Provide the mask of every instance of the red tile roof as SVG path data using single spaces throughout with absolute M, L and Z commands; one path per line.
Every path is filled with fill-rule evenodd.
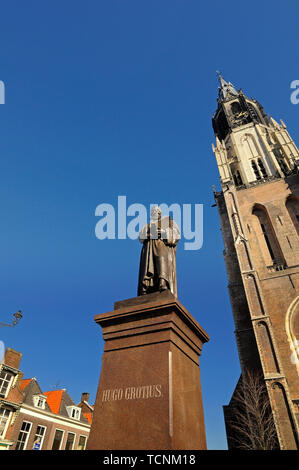
M 60 410 L 60 405 L 64 390 L 62 389 L 60 390 L 56 390 L 45 392 L 44 395 L 47 396 L 47 402 L 50 408 L 53 413 L 58 414 Z
M 29 384 L 32 380 L 32 378 L 28 379 L 23 379 L 20 384 L 20 389 L 23 391 Z
M 92 413 L 90 412 L 86 412 L 82 414 L 84 415 L 84 416 L 88 421 L 90 425 L 92 421 Z

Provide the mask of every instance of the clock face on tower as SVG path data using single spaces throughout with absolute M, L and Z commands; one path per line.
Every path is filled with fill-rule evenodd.
M 246 122 L 249 116 L 249 112 L 247 111 L 240 111 L 232 116 L 231 120 L 234 125 L 234 126 L 243 125 L 241 124 Z

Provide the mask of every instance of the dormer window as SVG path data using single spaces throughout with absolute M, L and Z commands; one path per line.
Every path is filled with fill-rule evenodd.
M 33 395 L 33 400 L 34 406 L 43 409 L 45 409 L 46 400 L 46 396 L 42 395 L 35 395 L 34 397 Z
M 68 414 L 70 418 L 78 420 L 80 420 L 81 414 L 81 408 L 74 406 L 68 406 L 67 409 Z

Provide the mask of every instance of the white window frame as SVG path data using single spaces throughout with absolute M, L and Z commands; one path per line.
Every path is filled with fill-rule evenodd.
M 6 434 L 7 429 L 10 421 L 12 411 L 6 408 L 0 408 L 0 415 L 2 411 L 8 411 L 8 417 L 2 433 L 0 433 L 0 438 L 4 439 Z M 3 415 L 1 415 L 0 418 L 0 420 L 2 416 L 3 418 Z
M 40 427 L 44 429 L 44 432 L 41 438 L 40 447 L 39 451 L 40 450 L 42 449 L 43 444 L 47 429 L 47 427 L 43 425 L 37 424 L 36 430 L 34 438 L 34 441 L 35 442 L 37 434 L 37 430 L 39 426 Z M 41 436 L 39 435 L 38 435 L 39 437 Z M 34 444 L 33 442 L 33 447 L 34 445 Z
M 55 430 L 52 442 L 51 451 L 52 449 L 56 433 L 56 431 L 61 431 L 62 433 L 62 437 L 60 443 L 58 451 L 59 449 L 60 451 L 64 440 L 64 436 L 65 430 L 59 428 L 55 428 Z
M 19 440 L 19 436 L 21 432 L 26 433 L 26 438 L 24 442 L 24 446 L 22 450 L 26 450 L 26 449 L 28 442 L 29 436 L 31 432 L 32 426 L 32 422 L 31 422 L 24 420 L 22 423 L 21 427 L 19 431 L 18 438 L 17 437 L 16 445 L 18 444 Z M 22 427 L 24 423 L 30 424 L 29 431 L 22 431 Z
M 78 421 L 80 420 L 81 416 L 81 408 L 76 406 L 68 406 L 67 409 L 68 414 L 70 418 L 75 420 Z M 73 412 L 74 414 L 78 414 L 78 417 L 74 416 L 72 416 Z
M 45 409 L 46 398 L 47 398 L 46 396 L 39 394 L 40 395 L 35 395 L 33 396 L 33 400 L 34 406 L 41 409 Z M 38 404 L 41 402 L 41 405 Z
M 8 382 L 7 381 L 7 380 L 3 378 L 0 378 L 0 397 L 5 398 L 6 398 L 8 394 L 12 383 L 15 377 L 15 374 L 12 372 L 4 368 L 2 368 L 0 372 L 0 374 L 3 372 L 11 375 L 11 378 L 9 379 L 7 388 L 5 393 L 4 395 L 1 391 L 1 388 L 3 384 L 4 381 Z
M 67 450 L 71 450 L 74 450 L 74 447 L 76 439 L 76 433 L 71 431 L 67 431 L 67 435 L 65 444 L 64 449 L 67 451 L 66 446 L 68 439 L 68 435 L 71 434 L 74 436 L 73 442 L 72 444 L 72 448 Z

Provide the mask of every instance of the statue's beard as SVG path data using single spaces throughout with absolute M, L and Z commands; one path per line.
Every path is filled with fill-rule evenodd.
M 151 218 L 153 221 L 157 220 L 161 217 L 161 213 L 157 212 L 153 212 L 155 213 L 151 214 Z

